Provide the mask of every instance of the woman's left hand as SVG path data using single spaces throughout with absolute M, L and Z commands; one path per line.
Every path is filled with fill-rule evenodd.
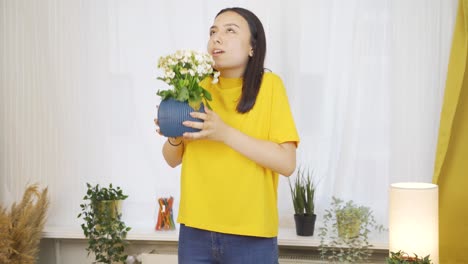
M 198 132 L 187 132 L 183 134 L 184 138 L 191 139 L 207 139 L 217 141 L 224 141 L 225 138 L 230 127 L 214 112 L 206 107 L 205 109 L 206 113 L 198 112 L 191 112 L 190 114 L 192 117 L 204 120 L 204 122 L 184 121 L 183 124 L 185 126 L 194 128 L 202 130 Z

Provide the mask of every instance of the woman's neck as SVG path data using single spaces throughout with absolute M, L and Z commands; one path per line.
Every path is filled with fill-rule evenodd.
M 220 69 L 220 76 L 224 78 L 242 78 L 245 70 L 245 68 L 241 69 L 238 68 L 234 69 Z

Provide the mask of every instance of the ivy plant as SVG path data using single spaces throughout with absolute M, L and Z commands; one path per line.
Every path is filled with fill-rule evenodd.
M 88 240 L 88 246 L 86 249 L 89 255 L 94 252 L 96 263 L 124 263 L 128 255 L 124 254 L 125 247 L 128 243 L 125 239 L 128 232 L 130 231 L 131 227 L 127 227 L 121 218 L 121 213 L 118 204 L 129 196 L 123 194 L 122 188 L 118 187 L 114 188 L 112 184 L 109 184 L 109 187 L 100 187 L 99 184 L 93 186 L 87 182 L 87 190 L 86 194 L 83 198 L 84 202 L 80 206 L 82 211 L 78 215 L 84 222 L 81 227 L 85 236 Z

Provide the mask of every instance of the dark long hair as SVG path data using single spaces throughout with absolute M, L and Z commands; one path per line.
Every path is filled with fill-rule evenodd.
M 262 80 L 264 72 L 264 62 L 266 54 L 266 39 L 263 25 L 256 15 L 247 9 L 236 7 L 222 9 L 216 16 L 216 17 L 225 12 L 230 11 L 237 13 L 245 19 L 248 23 L 251 35 L 250 41 L 253 51 L 253 56 L 250 57 L 244 72 L 243 79 L 242 94 L 239 102 L 238 102 L 236 110 L 240 113 L 246 113 L 250 111 L 255 104 Z

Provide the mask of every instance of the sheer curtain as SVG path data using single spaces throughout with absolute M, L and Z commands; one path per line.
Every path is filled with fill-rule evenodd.
M 125 217 L 134 230 L 152 230 L 156 219 L 156 197 L 172 195 L 178 198 L 179 169 L 170 169 L 163 161 L 160 150 L 164 140 L 155 134 L 153 120 L 159 99 L 154 93 L 164 84 L 154 78 L 159 74 L 156 68 L 157 58 L 180 48 L 205 49 L 209 28 L 216 13 L 225 6 L 241 6 L 252 10 L 263 22 L 267 34 L 268 48 L 266 67 L 279 74 L 285 83 L 301 138 L 297 163 L 311 165 L 319 182 L 317 200 L 319 222 L 333 195 L 372 207 L 379 222 L 387 224 L 387 191 L 389 183 L 399 181 L 431 181 L 440 110 L 456 9 L 456 0 L 363 0 L 265 1 L 112 1 L 0 0 L 0 154 L 0 201 L 6 205 L 20 198 L 27 183 L 38 182 L 50 188 L 51 206 L 47 226 L 80 227 L 76 218 L 86 182 L 120 185 L 130 196 L 124 205 Z M 280 227 L 293 227 L 292 206 L 286 178 L 281 178 L 279 191 Z

